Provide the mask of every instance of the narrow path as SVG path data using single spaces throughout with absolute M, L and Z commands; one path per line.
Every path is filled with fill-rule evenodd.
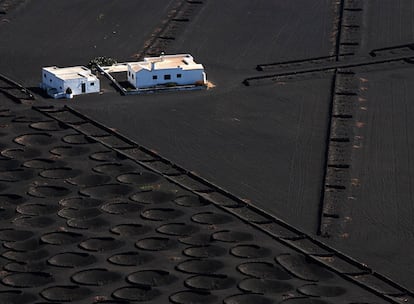
M 166 18 L 161 22 L 160 26 L 155 29 L 148 40 L 145 43 L 142 50 L 133 56 L 138 60 L 142 59 L 146 56 L 158 56 L 163 52 L 165 52 L 170 42 L 175 40 L 178 35 L 199 11 L 204 4 L 205 1 L 175 0 Z

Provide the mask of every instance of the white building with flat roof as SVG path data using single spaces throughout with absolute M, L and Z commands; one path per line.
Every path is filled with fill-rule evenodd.
M 91 70 L 83 66 L 80 66 L 61 68 L 53 66 L 51 67 L 46 67 L 42 68 L 42 82 L 40 86 L 51 96 L 55 98 L 62 98 L 64 97 L 71 98 L 76 95 L 91 93 L 98 93 L 100 90 L 100 81 L 96 76 L 92 74 Z
M 180 54 L 176 55 L 162 55 L 158 57 L 148 57 L 139 62 L 132 62 L 128 63 L 127 79 L 137 89 L 153 87 L 160 85 L 172 84 L 173 85 L 204 85 L 206 82 L 206 74 L 203 65 L 196 63 L 191 55 L 187 54 Z

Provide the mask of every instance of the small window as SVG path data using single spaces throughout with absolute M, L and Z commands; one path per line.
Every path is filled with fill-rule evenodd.
M 44 78 L 47 78 L 47 76 L 48 75 L 44 74 Z
M 152 78 L 153 80 L 157 80 L 158 79 L 157 75 L 153 75 Z
M 171 75 L 170 74 L 166 74 L 165 76 L 164 74 L 164 80 L 170 80 L 171 79 Z
M 134 74 L 132 74 L 132 79 L 134 79 Z
M 59 88 L 62 90 L 62 89 L 61 85 Z
M 131 72 L 129 71 L 128 70 L 128 75 L 131 76 Z
M 177 74 L 177 78 L 181 78 L 182 76 L 182 74 Z
M 91 81 L 90 86 L 94 86 L 94 82 L 92 82 Z
M 50 82 L 52 82 L 52 79 L 50 79 Z

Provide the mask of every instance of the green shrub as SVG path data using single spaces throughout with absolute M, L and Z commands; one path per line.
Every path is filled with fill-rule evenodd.
M 99 57 L 95 57 L 95 58 L 89 61 L 88 66 L 90 69 L 95 70 L 96 70 L 97 65 L 104 66 L 110 66 L 116 64 L 117 62 L 116 60 L 110 57 L 100 56 Z

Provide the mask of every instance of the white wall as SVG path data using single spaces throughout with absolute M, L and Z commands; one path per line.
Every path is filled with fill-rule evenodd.
M 81 77 L 74 79 L 63 80 L 57 77 L 52 73 L 42 69 L 42 84 L 49 88 L 55 88 L 59 93 L 61 92 L 65 93 L 67 88 L 70 87 L 73 95 L 77 95 L 89 93 L 98 93 L 100 90 L 100 84 L 99 79 L 95 79 L 91 78 L 89 79 L 85 77 Z M 82 93 L 82 83 L 86 84 L 85 90 L 86 89 L 85 93 Z M 94 85 L 90 84 L 94 83 Z
M 206 80 L 205 74 L 203 69 L 195 70 L 183 70 L 179 68 L 172 69 L 156 70 L 150 71 L 143 69 L 135 73 L 135 79 L 132 79 L 132 72 L 130 77 L 128 74 L 128 79 L 131 84 L 138 88 L 144 88 L 170 83 L 176 83 L 179 85 L 189 85 L 194 84 L 198 81 L 202 81 L 204 83 Z M 172 79 L 164 79 L 164 75 L 170 75 Z M 177 78 L 177 74 L 181 74 L 181 78 Z M 153 79 L 153 76 L 157 76 L 157 79 Z
M 69 80 L 65 80 L 64 85 L 64 90 L 66 93 L 66 89 L 69 87 L 71 88 L 73 96 L 74 95 L 78 95 L 82 94 L 81 89 L 81 81 L 84 79 L 71 79 Z
M 42 69 L 42 83 L 45 87 L 50 88 L 54 88 L 59 92 L 63 92 L 64 90 L 64 81 L 58 78 L 52 73 L 46 70 Z
M 135 74 L 135 72 L 133 71 L 129 65 L 128 64 L 127 78 L 130 84 L 131 84 L 135 87 L 136 87 Z
M 100 87 L 99 80 L 91 80 L 93 79 L 88 80 L 87 78 L 77 78 L 79 79 L 74 79 L 66 80 L 64 83 L 64 92 L 69 87 L 71 88 L 73 95 L 77 95 L 91 93 L 97 93 L 100 91 Z M 82 93 L 82 83 L 85 83 L 85 93 Z M 92 87 L 91 83 L 95 83 Z
M 86 87 L 87 93 L 99 93 L 100 91 L 100 83 L 99 79 L 88 79 L 88 81 Z M 93 86 L 92 84 L 93 82 Z

